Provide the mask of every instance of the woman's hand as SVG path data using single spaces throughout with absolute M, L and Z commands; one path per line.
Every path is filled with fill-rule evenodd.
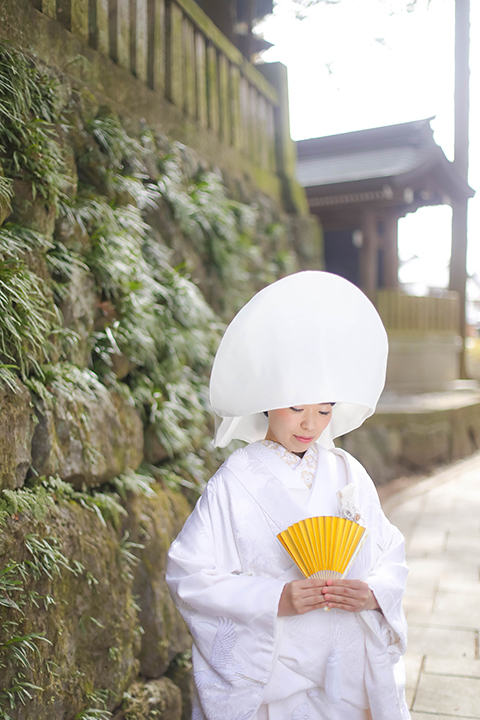
M 326 580 L 308 579 L 303 580 L 295 580 L 288 583 L 284 588 L 279 602 L 278 613 L 279 616 L 285 616 L 300 615 L 316 609 L 324 608 L 328 605 L 322 591 L 326 585 Z
M 342 609 L 348 612 L 359 612 L 365 610 L 372 610 L 381 609 L 373 593 L 365 582 L 358 580 L 341 579 L 339 580 L 327 580 L 322 592 L 328 608 Z

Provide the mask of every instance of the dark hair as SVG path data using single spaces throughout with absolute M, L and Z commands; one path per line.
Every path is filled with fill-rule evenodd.
M 333 402 L 328 402 L 330 403 L 324 403 L 326 404 L 330 404 L 332 407 L 337 403 Z M 263 411 L 263 413 L 268 419 L 268 411 Z

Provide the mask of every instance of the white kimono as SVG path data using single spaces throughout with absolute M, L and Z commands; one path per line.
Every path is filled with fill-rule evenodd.
M 192 720 L 354 720 L 365 717 L 369 707 L 373 720 L 404 720 L 410 717 L 405 700 L 402 656 L 405 651 L 406 624 L 401 605 L 407 573 L 402 534 L 384 518 L 373 483 L 362 466 L 345 451 L 314 446 L 300 459 L 277 444 L 262 440 L 234 452 L 213 477 L 169 552 L 167 581 L 176 604 L 193 634 L 193 660 L 196 700 Z M 275 536 L 296 521 L 316 515 L 341 515 L 357 520 L 371 532 L 347 576 L 364 580 L 374 593 L 382 611 L 351 612 L 315 610 L 299 616 L 278 618 L 278 605 L 285 583 L 303 577 Z M 328 663 L 332 669 L 340 702 L 325 690 Z

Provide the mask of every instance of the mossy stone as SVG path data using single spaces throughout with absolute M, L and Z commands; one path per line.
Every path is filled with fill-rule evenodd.
M 10 489 L 22 487 L 31 461 L 31 444 L 36 422 L 34 414 L 29 391 L 21 381 L 17 379 L 15 392 L 4 386 L 0 385 L 0 489 L 8 488 Z
M 134 574 L 133 592 L 137 597 L 140 608 L 139 621 L 145 632 L 142 636 L 141 651 L 139 657 L 142 675 L 149 678 L 157 678 L 163 675 L 175 656 L 191 647 L 191 640 L 187 627 L 175 607 L 169 593 L 165 580 L 167 552 L 171 543 L 182 527 L 191 510 L 185 498 L 181 495 L 157 486 L 154 498 L 137 495 L 129 499 L 127 508 L 128 516 L 125 527 L 133 541 L 143 544 L 144 548 L 138 553 L 139 561 Z
M 75 332 L 78 339 L 69 351 L 65 353 L 65 358 L 79 367 L 85 368 L 91 364 L 91 335 L 94 329 L 95 309 L 97 302 L 97 293 L 93 276 L 89 272 L 79 265 L 73 265 L 71 273 L 71 277 L 59 306 L 63 317 L 64 326 Z
M 49 407 L 43 400 L 38 399 L 36 412 L 39 421 L 34 434 L 32 445 L 32 466 L 39 475 L 57 475 L 77 488 L 84 486 L 99 486 L 130 468 L 136 470 L 143 459 L 143 425 L 127 391 L 123 392 L 109 391 L 105 388 L 101 396 L 86 405 L 60 394 L 52 389 L 54 401 Z
M 13 608 L 2 607 L 1 643 L 13 635 L 42 634 L 46 639 L 34 641 L 39 652 L 27 652 L 29 667 L 17 666 L 13 658 L 0 669 L 0 687 L 8 688 L 16 672 L 23 672 L 27 681 L 39 687 L 41 691 L 31 691 L 32 698 L 23 705 L 19 702 L 9 713 L 12 720 L 71 720 L 77 713 L 92 706 L 91 695 L 100 689 L 107 698 L 107 709 L 112 710 L 119 705 L 124 692 L 137 675 L 138 627 L 130 580 L 125 573 L 118 533 L 109 525 L 104 526 L 96 515 L 78 504 L 61 502 L 57 507 L 49 508 L 41 521 L 27 514 L 19 514 L 9 519 L 0 537 L 0 569 L 15 563 L 31 562 L 35 559 L 24 544 L 33 536 L 40 542 L 52 544 L 56 538 L 55 551 L 62 554 L 75 573 L 53 563 L 49 565 L 50 578 L 44 571 L 36 575 L 33 565 L 29 566 L 20 588 L 14 595 L 16 603 L 25 602 L 22 614 Z
M 184 653 L 174 659 L 166 674 L 180 689 L 182 697 L 182 715 L 181 720 L 191 720 L 192 716 L 192 711 L 194 690 L 194 686 L 192 670 L 191 653 Z
M 170 680 L 166 677 L 146 682 L 136 682 L 128 689 L 121 708 L 114 713 L 112 720 L 182 720 L 182 701 L 180 689 Z
M 51 238 L 54 232 L 56 215 L 56 209 L 54 205 L 46 203 L 44 199 L 40 196 L 34 197 L 31 184 L 28 180 L 15 179 L 13 182 L 13 197 L 11 203 L 11 213 L 8 219 L 10 221 L 31 229 L 44 235 Z

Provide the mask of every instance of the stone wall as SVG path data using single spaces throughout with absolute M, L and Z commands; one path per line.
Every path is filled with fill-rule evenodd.
M 337 443 L 361 461 L 378 486 L 394 479 L 415 474 L 427 474 L 436 468 L 463 458 L 477 451 L 480 446 L 480 396 L 478 392 L 472 392 L 470 397 L 463 399 L 459 393 L 455 398 L 452 393 L 435 406 L 435 400 L 440 400 L 439 396 L 432 395 L 431 406 L 414 408 L 400 407 L 387 411 L 380 406 L 375 415 L 370 418 L 358 429 L 340 439 Z
M 122 108 L 76 77 L 12 45 L 0 44 L 0 143 L 4 149 L 0 169 L 0 561 L 0 719 L 115 720 L 186 720 L 190 715 L 189 636 L 173 606 L 164 581 L 166 552 L 210 475 L 220 464 L 223 454 L 210 450 L 211 422 L 207 399 L 208 374 L 222 327 L 245 301 L 267 283 L 300 267 L 319 267 L 320 247 L 308 217 L 288 215 L 277 202 L 234 173 L 221 172 L 191 148 L 171 140 L 159 127 Z M 17 37 L 32 35 L 32 27 L 17 28 Z

